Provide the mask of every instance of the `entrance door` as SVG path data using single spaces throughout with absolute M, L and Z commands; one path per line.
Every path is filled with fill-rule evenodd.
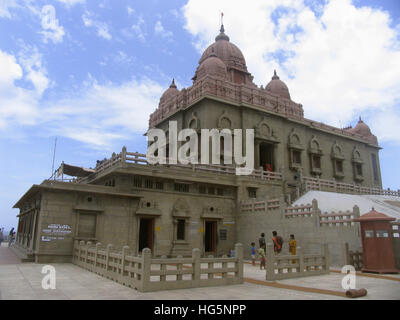
M 260 153 L 259 151 L 260 159 L 260 166 L 264 169 L 262 170 L 266 170 L 268 164 L 270 166 L 270 170 L 274 171 L 274 153 L 273 155 L 274 149 L 274 144 L 262 143 L 260 145 Z
M 217 244 L 217 221 L 205 221 L 205 252 L 208 253 L 214 253 L 216 252 Z
M 140 218 L 139 237 L 139 252 L 141 252 L 144 248 L 148 248 L 153 251 L 154 225 L 154 218 Z

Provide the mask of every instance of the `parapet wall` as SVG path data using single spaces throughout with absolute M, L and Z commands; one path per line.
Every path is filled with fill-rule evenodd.
M 85 269 L 122 284 L 143 292 L 177 289 L 212 286 L 236 284 L 243 284 L 243 250 L 241 244 L 235 244 L 235 257 L 229 257 L 215 258 L 211 256 L 202 258 L 200 255 L 200 249 L 196 248 L 192 250 L 192 257 L 188 258 L 179 257 L 177 258 L 152 258 L 150 249 L 145 248 L 140 256 L 135 256 L 130 253 L 128 246 L 124 246 L 122 251 L 116 251 L 110 243 L 105 249 L 99 242 L 95 246 L 90 242 L 76 241 L 74 245 L 73 259 L 73 263 Z
M 351 221 L 354 218 L 359 217 L 359 210 L 357 206 L 354 206 L 353 211 L 341 212 L 321 213 L 318 207 L 318 202 L 314 199 L 312 204 L 308 204 L 292 207 L 277 207 L 271 210 L 260 210 L 260 204 L 257 203 L 253 206 L 254 210 L 249 210 L 249 205 L 245 203 L 241 203 L 241 208 L 245 208 L 248 210 L 242 210 L 237 217 L 240 230 L 237 241 L 244 245 L 244 258 L 250 259 L 250 243 L 255 242 L 258 249 L 258 239 L 262 233 L 265 233 L 267 242 L 272 238 L 272 231 L 277 231 L 280 236 L 284 239 L 282 254 L 289 253 L 288 246 L 290 234 L 294 234 L 298 246 L 303 248 L 304 252 L 315 254 L 319 253 L 322 244 L 328 243 L 331 265 L 338 266 L 342 266 L 343 262 L 342 247 L 346 241 L 352 249 L 357 251 L 361 246 L 361 241 L 359 225 Z

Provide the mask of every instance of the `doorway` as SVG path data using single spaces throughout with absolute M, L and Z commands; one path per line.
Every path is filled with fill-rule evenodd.
M 260 148 L 259 152 L 260 158 L 260 166 L 266 171 L 275 171 L 274 164 L 274 145 L 269 143 L 260 143 Z
M 217 221 L 205 221 L 205 252 L 208 253 L 215 253 L 217 248 Z
M 153 251 L 154 227 L 154 218 L 140 218 L 139 235 L 139 252 L 141 252 L 144 248 L 148 248 Z

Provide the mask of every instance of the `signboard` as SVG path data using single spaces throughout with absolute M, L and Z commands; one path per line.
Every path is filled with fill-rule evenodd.
M 72 233 L 72 229 L 70 225 L 62 224 L 49 224 L 46 229 L 42 229 L 41 241 L 45 242 L 49 242 L 55 240 L 64 240 L 64 236 L 68 235 Z

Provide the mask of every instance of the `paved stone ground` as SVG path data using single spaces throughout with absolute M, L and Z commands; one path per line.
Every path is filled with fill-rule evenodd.
M 232 299 L 245 300 L 249 299 L 254 300 L 284 299 L 289 300 L 315 300 L 348 299 L 340 296 L 293 290 L 293 286 L 334 290 L 338 292 L 344 291 L 341 287 L 341 280 L 343 276 L 339 273 L 331 273 L 327 275 L 286 280 L 271 282 L 265 281 L 265 272 L 258 269 L 260 267 L 245 263 L 244 268 L 245 279 L 251 279 L 240 285 L 174 290 L 146 293 L 142 293 L 82 269 L 72 264 L 52 264 L 56 269 L 56 290 L 45 290 L 40 286 L 44 274 L 40 273 L 44 264 L 26 263 L 19 263 L 12 257 L 13 253 L 3 245 L 0 249 L 0 298 L 11 300 L 30 299 L 34 300 L 41 299 L 54 299 L 58 300 L 71 299 L 105 299 L 110 300 L 114 299 L 129 300 L 151 299 L 158 300 L 177 300 L 188 299 L 207 300 Z M 365 287 L 368 291 L 368 296 L 358 299 L 393 299 L 400 300 L 400 281 L 357 276 L 357 288 Z M 270 287 L 277 284 L 287 286 L 287 288 Z M 394 275 L 395 279 L 400 279 L 400 275 Z
M 4 242 L 0 244 L 0 265 L 13 264 L 19 264 L 21 263 L 18 257 L 16 257 L 14 253 L 8 248 L 8 243 Z

